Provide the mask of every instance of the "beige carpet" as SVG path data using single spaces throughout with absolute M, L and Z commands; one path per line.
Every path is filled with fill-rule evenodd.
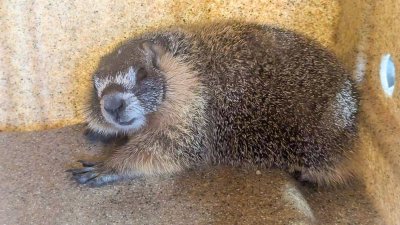
M 288 176 L 278 171 L 262 171 L 258 175 L 255 170 L 217 167 L 197 169 L 174 176 L 141 179 L 98 188 L 91 188 L 76 185 L 64 171 L 77 159 L 100 153 L 101 146 L 87 143 L 82 135 L 82 125 L 40 132 L 11 133 L 5 132 L 0 133 L 0 223 L 13 225 L 42 224 L 183 224 L 310 224 L 354 224 L 371 225 L 382 224 L 370 203 L 361 184 L 354 184 L 346 188 L 326 190 L 317 190 L 312 187 L 299 185 Z

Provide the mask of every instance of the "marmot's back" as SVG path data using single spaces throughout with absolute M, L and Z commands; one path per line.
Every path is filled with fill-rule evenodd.
M 356 131 L 356 118 L 359 101 L 355 85 L 348 74 L 332 54 L 315 42 L 291 32 L 266 26 L 247 24 L 235 24 L 227 26 L 222 24 L 217 26 L 210 26 L 194 31 L 193 38 L 195 43 L 191 62 L 195 63 L 200 75 L 210 94 L 207 114 L 210 122 L 215 150 L 214 160 L 234 163 L 251 162 L 277 166 L 293 170 L 303 167 L 308 169 L 318 168 L 317 171 L 334 168 L 345 156 L 347 151 L 352 147 Z

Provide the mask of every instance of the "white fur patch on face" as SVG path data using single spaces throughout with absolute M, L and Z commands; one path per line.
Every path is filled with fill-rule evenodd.
M 115 76 L 107 76 L 107 78 L 103 79 L 101 79 L 95 76 L 94 78 L 94 82 L 97 90 L 98 96 L 101 97 L 101 95 L 104 89 L 111 84 L 117 84 L 122 86 L 127 89 L 132 89 L 136 84 L 136 72 L 137 72 L 132 66 L 130 67 L 129 67 L 128 71 L 124 73 L 122 72 L 117 73 Z
M 104 107 L 104 103 L 103 98 L 100 102 L 102 114 L 106 121 L 110 124 L 117 130 L 128 133 L 135 131 L 140 128 L 146 123 L 145 110 L 142 106 L 140 102 L 134 94 L 130 93 L 117 93 L 126 103 L 126 108 L 119 114 L 120 122 L 128 122 L 133 120 L 133 123 L 128 125 L 121 125 L 105 111 Z

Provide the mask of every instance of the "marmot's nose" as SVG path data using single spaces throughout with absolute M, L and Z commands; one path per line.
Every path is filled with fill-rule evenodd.
M 104 105 L 103 106 L 105 111 L 109 113 L 111 115 L 115 117 L 119 114 L 118 113 L 124 110 L 126 106 L 126 104 L 122 96 L 114 94 L 109 95 L 103 96 Z

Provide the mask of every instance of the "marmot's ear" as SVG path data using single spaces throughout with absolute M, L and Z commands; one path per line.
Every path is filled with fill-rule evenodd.
M 151 64 L 154 67 L 159 68 L 160 59 L 167 51 L 164 47 L 159 44 L 154 43 L 150 41 L 145 41 L 144 43 L 143 41 L 142 47 L 147 59 L 147 63 Z

